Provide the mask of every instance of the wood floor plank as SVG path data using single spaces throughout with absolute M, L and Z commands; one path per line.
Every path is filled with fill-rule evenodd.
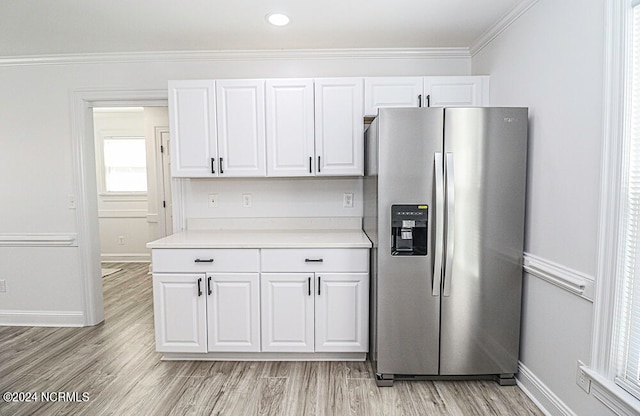
M 90 394 L 87 402 L 0 403 L 0 416 L 76 415 L 80 416 L 135 415 L 218 415 L 226 416 L 267 415 L 299 416 L 370 415 L 519 415 L 543 415 L 518 387 L 502 387 L 491 381 L 396 381 L 391 388 L 377 388 L 370 362 L 257 362 L 161 361 L 161 354 L 155 352 L 153 320 L 152 283 L 147 264 L 116 263 L 112 267 L 123 269 L 102 279 L 104 291 L 105 323 L 86 328 L 0 327 L 0 391 L 75 392 Z

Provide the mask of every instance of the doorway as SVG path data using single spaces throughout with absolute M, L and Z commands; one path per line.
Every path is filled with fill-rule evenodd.
M 166 115 L 167 99 L 167 90 L 79 90 L 72 92 L 72 138 L 74 175 L 73 180 L 73 197 L 76 213 L 78 252 L 78 264 L 81 278 L 79 282 L 84 296 L 84 325 L 89 326 L 98 324 L 104 320 L 104 306 L 101 271 L 100 234 L 98 216 L 98 196 L 96 172 L 96 151 L 93 121 L 93 109 L 107 107 L 142 107 L 147 108 L 164 107 Z M 155 126 L 166 127 L 168 123 L 163 125 L 158 124 Z M 155 169 L 155 159 L 151 157 Z M 162 229 L 167 230 L 165 225 Z
M 171 207 L 169 159 L 168 149 L 169 139 L 167 107 L 113 107 L 93 106 L 93 117 L 98 215 L 101 262 L 103 269 L 111 263 L 150 262 L 150 250 L 146 248 L 146 243 L 171 233 Z

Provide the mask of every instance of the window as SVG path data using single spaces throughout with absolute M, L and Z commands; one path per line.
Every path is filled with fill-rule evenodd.
M 108 193 L 127 192 L 147 192 L 145 137 L 105 137 L 102 142 L 103 146 L 102 150 L 104 166 L 104 171 L 105 191 Z
M 636 397 L 640 399 L 640 6 L 635 1 L 631 12 L 632 18 L 630 28 L 630 73 L 627 81 L 629 85 L 628 96 L 626 131 L 623 148 L 623 159 L 621 213 L 621 237 L 619 253 L 618 272 L 619 280 L 617 290 L 619 324 L 615 334 L 616 364 L 615 382 Z

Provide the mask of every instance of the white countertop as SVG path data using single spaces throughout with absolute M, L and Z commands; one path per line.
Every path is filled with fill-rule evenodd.
M 186 248 L 369 248 L 373 245 L 362 230 L 347 229 L 333 230 L 321 229 L 283 230 L 264 230 L 190 230 L 177 233 L 149 243 L 145 246 L 153 249 Z

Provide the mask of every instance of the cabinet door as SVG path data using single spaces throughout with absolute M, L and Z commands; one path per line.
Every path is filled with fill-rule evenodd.
M 317 273 L 316 277 L 315 324 L 315 352 L 368 352 L 369 281 L 368 273 L 324 274 Z
M 380 107 L 417 107 L 421 106 L 423 91 L 423 77 L 369 77 L 364 79 L 364 96 L 365 100 L 364 109 L 366 116 L 376 116 Z
M 208 344 L 208 350 L 213 352 L 224 351 L 249 352 L 260 352 L 260 306 L 259 275 L 255 273 L 242 274 L 238 273 L 232 274 L 207 274 L 207 300 Z
M 476 106 L 484 106 L 488 105 L 488 87 L 489 77 L 485 76 L 440 76 L 436 77 L 424 77 L 424 94 L 429 96 L 429 100 L 424 105 L 434 107 L 453 107 Z
M 216 84 L 216 97 L 219 159 L 218 161 L 219 175 L 227 177 L 238 176 L 248 176 L 257 177 L 266 175 L 265 162 L 265 151 L 264 80 L 218 80 Z
M 296 79 L 294 80 L 266 80 L 266 116 L 267 160 L 267 176 L 311 176 L 315 170 L 314 133 L 314 116 L 313 79 Z
M 364 116 L 363 103 L 363 78 L 323 78 L 315 80 L 315 103 L 316 175 L 363 175 L 364 153 L 363 120 Z
M 169 107 L 171 144 L 171 175 L 175 177 L 209 177 L 216 176 L 217 170 L 215 164 L 217 159 L 214 91 L 215 82 L 211 80 L 192 80 L 188 81 L 169 81 Z
M 160 352 L 206 352 L 207 348 L 206 339 L 206 298 L 204 294 L 204 274 L 153 274 L 154 315 L 156 340 L 156 350 Z
M 314 352 L 314 283 L 313 274 L 279 273 L 263 273 L 261 277 L 262 343 L 262 352 Z

